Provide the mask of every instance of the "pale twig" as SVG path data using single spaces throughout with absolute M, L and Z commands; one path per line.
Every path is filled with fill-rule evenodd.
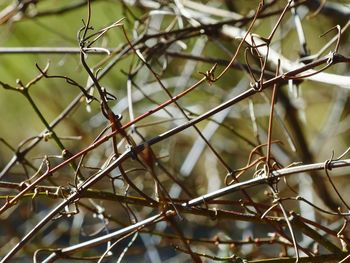
M 293 174 L 305 172 L 316 171 L 324 169 L 324 162 L 320 163 L 317 163 L 297 166 L 271 171 L 270 178 L 261 177 L 257 177 L 243 182 L 233 184 L 229 186 L 223 188 L 216 191 L 202 196 L 194 199 L 188 202 L 183 204 L 183 206 L 192 206 L 200 204 L 204 200 L 208 201 L 234 192 L 240 190 L 253 186 L 268 183 L 282 177 Z M 341 160 L 333 161 L 329 163 L 329 167 L 333 169 L 334 168 L 346 167 L 350 166 L 350 159 Z

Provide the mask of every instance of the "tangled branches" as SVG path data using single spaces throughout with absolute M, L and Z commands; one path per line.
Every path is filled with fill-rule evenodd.
M 3 156 L 0 160 L 1 219 L 9 228 L 1 230 L 2 236 L 0 253 L 3 262 L 32 257 L 34 262 L 50 262 L 76 259 L 97 261 L 147 260 L 151 262 L 175 261 L 290 262 L 348 261 L 348 226 L 349 206 L 346 194 L 346 167 L 350 166 L 348 137 L 344 135 L 349 128 L 348 102 L 350 77 L 346 73 L 350 60 L 348 46 L 349 9 L 346 5 L 323 1 L 210 1 L 206 3 L 198 1 L 74 1 L 70 4 L 50 8 L 40 1 L 29 0 L 3 4 L 0 14 L 0 25 L 7 29 L 7 39 L 1 45 L 8 46 L 15 42 L 12 38 L 21 37 L 21 25 L 27 26 L 31 47 L 0 47 L 9 74 L 0 78 L 2 96 L 24 98 L 17 107 L 29 107 L 24 114 L 25 129 L 17 129 L 16 109 L 10 108 L 4 117 L 0 151 Z M 54 14 L 64 29 L 60 30 L 49 24 Z M 343 153 L 338 158 L 329 157 L 330 148 Z M 13 54 L 30 59 L 22 66 Z M 55 43 L 55 47 L 38 45 Z M 65 20 L 77 28 L 63 24 Z M 33 38 L 37 32 L 40 43 Z M 317 23 L 327 28 L 320 30 Z M 49 33 L 55 41 L 51 43 Z

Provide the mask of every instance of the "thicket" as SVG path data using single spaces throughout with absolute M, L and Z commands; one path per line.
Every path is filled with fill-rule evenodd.
M 292 0 L 286 1 L 201 1 L 181 0 L 59 1 L 19 0 L 0 3 L 0 112 L 1 116 L 0 147 L 0 255 L 3 262 L 70 262 L 74 260 L 97 262 L 344 262 L 349 261 L 349 154 L 350 104 L 349 43 L 350 5 L 345 1 Z

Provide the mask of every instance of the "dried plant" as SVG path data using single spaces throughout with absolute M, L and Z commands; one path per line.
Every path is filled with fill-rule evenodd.
M 0 51 L 3 60 L 0 81 L 3 118 L 0 152 L 0 213 L 2 223 L 0 245 L 1 263 L 16 260 L 43 262 L 82 260 L 96 262 L 212 262 L 217 261 L 248 262 L 348 262 L 350 242 L 348 224 L 350 209 L 347 191 L 349 159 L 349 93 L 350 89 L 348 35 L 350 9 L 349 4 L 318 0 L 260 1 L 194 1 L 186 0 L 164 1 L 102 1 L 84 0 L 67 2 L 23 0 L 1 3 L 0 24 L 4 31 Z M 6 106 L 13 96 L 16 107 Z M 25 41 L 27 33 L 29 43 L 43 43 L 30 47 Z M 17 38 L 22 39 L 21 46 L 13 46 Z M 73 29 L 70 23 L 81 27 Z

